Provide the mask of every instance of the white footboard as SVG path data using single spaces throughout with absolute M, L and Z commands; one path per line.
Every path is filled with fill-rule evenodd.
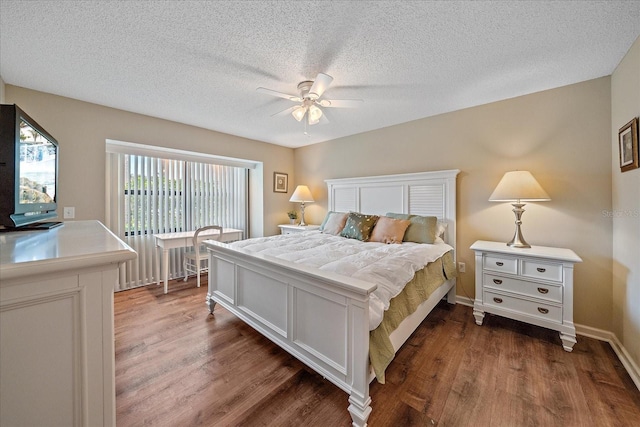
M 210 311 L 218 303 L 349 394 L 349 410 L 354 426 L 366 426 L 368 417 L 371 411 L 369 391 L 369 295 L 377 286 L 363 281 L 303 267 L 278 259 L 251 255 L 218 242 L 206 241 L 209 252 L 209 273 L 207 301 Z

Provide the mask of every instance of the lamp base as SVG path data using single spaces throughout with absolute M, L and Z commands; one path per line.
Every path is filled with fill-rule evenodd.
M 301 220 L 299 225 L 301 226 L 305 226 L 307 225 L 304 220 L 304 216 L 305 204 L 304 202 L 301 202 Z
M 521 217 L 524 212 L 522 208 L 525 204 L 515 203 L 511 205 L 514 207 L 513 211 L 516 217 L 516 229 L 513 237 L 510 242 L 507 243 L 507 246 L 518 248 L 530 248 L 531 246 L 525 240 L 522 234 L 521 229 L 521 223 L 522 225 Z

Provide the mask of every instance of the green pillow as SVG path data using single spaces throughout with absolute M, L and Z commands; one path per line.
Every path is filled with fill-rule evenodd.
M 433 216 L 425 216 L 404 214 L 392 213 L 387 213 L 386 216 L 397 219 L 410 219 L 411 224 L 406 231 L 403 240 L 407 242 L 424 243 L 432 244 L 435 242 L 437 227 L 437 217 Z
M 354 212 L 350 212 L 345 225 L 339 236 L 365 241 L 368 241 L 372 230 L 378 218 L 378 215 L 366 215 Z
M 394 213 L 386 213 L 386 215 L 385 216 L 390 218 L 397 219 L 408 220 L 413 215 L 408 214 Z

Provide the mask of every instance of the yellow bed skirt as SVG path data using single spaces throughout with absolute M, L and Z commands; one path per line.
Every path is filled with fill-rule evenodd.
M 407 284 L 402 292 L 390 301 L 389 309 L 385 312 L 382 323 L 370 333 L 370 340 L 369 357 L 377 379 L 381 384 L 385 384 L 385 370 L 395 356 L 395 352 L 389 336 L 406 317 L 413 313 L 421 303 L 428 299 L 431 294 L 447 280 L 455 277 L 457 273 L 452 250 L 437 260 L 428 264 L 425 268 L 417 272 L 413 279 Z

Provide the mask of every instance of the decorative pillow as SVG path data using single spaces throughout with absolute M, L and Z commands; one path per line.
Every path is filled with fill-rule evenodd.
M 326 224 L 332 214 L 336 212 L 333 211 L 328 211 L 323 221 L 320 226 L 319 230 L 322 231 L 323 231 Z
M 400 219 L 395 219 L 383 216 L 378 219 L 371 233 L 369 241 L 376 242 L 380 242 L 388 244 L 401 244 L 405 233 L 411 222 L 410 220 Z
M 363 241 L 368 241 L 370 237 L 371 232 L 374 227 L 378 217 L 377 215 L 366 215 L 354 212 L 350 212 L 348 215 L 345 226 L 340 234 L 343 237 L 357 239 Z
M 327 219 L 325 220 L 322 232 L 326 234 L 339 235 L 344 228 L 347 220 L 348 214 L 346 213 L 331 212 Z
M 385 216 L 391 218 L 396 219 L 409 220 L 411 216 L 410 214 L 394 213 L 389 213 L 391 212 L 385 214 Z
M 437 225 L 437 217 L 433 216 L 426 216 L 402 214 L 389 213 L 385 216 L 398 219 L 408 219 L 412 222 L 405 233 L 403 241 L 409 242 L 433 244 L 435 242 Z
M 447 223 L 443 221 L 438 220 L 437 225 L 436 232 L 436 236 L 433 242 L 437 244 L 441 243 L 445 243 L 443 239 L 444 239 L 444 234 L 447 228 Z

